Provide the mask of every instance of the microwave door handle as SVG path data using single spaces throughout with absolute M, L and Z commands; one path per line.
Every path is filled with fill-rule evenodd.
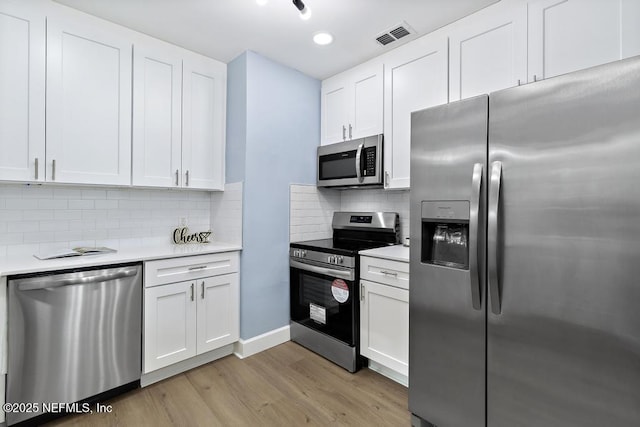
M 362 168 L 361 163 L 361 157 L 362 151 L 364 147 L 364 143 L 362 143 L 358 146 L 355 159 L 356 165 L 356 176 L 359 182 L 363 182 L 363 179 L 361 171 Z

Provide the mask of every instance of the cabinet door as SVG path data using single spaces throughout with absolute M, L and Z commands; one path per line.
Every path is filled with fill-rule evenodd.
M 448 102 L 448 46 L 446 37 L 432 39 L 424 37 L 408 45 L 401 47 L 390 53 L 385 61 L 385 121 L 384 161 L 385 177 L 385 188 L 410 188 L 410 164 L 411 112 Z
M 634 53 L 640 53 L 637 47 L 640 37 L 626 37 L 632 30 L 640 25 L 640 2 L 627 0 L 536 0 L 528 3 L 529 81 L 551 77 L 617 60 Z
M 347 136 L 347 102 L 348 84 L 344 75 L 339 75 L 323 81 L 322 86 L 321 108 L 322 112 L 321 141 L 322 146 L 346 140 Z
M 61 14 L 47 20 L 47 180 L 68 183 L 128 185 L 131 181 L 131 68 L 132 45 L 120 32 L 118 27 L 88 16 L 66 16 Z
M 196 355 L 196 320 L 195 281 L 189 281 L 153 287 L 144 289 L 144 372 L 147 373 L 189 358 Z
M 197 319 L 197 353 L 200 354 L 237 341 L 239 337 L 239 279 L 237 273 L 211 277 L 197 280 L 198 300 Z
M 409 291 L 364 280 L 361 280 L 361 327 L 360 336 L 361 354 L 403 375 L 408 375 L 409 320 Z
M 0 7 L 0 118 L 0 180 L 37 181 L 44 181 L 45 153 L 45 16 L 37 12 L 37 8 L 29 7 L 23 3 L 1 2 Z
M 183 187 L 199 189 L 222 190 L 224 185 L 224 163 L 226 88 L 226 64 L 194 54 L 187 54 L 183 61 L 183 120 L 182 159 Z
M 350 86 L 351 94 L 347 99 L 348 103 L 349 120 L 347 127 L 347 139 L 354 139 L 379 134 L 383 132 L 383 64 L 374 62 L 365 64 L 356 68 L 351 71 L 351 77 L 352 85 Z
M 132 162 L 132 185 L 148 186 L 180 187 L 181 146 L 182 58 L 178 49 L 166 44 L 144 41 L 134 46 L 133 81 L 133 139 Z
M 527 71 L 527 34 L 526 7 L 515 2 L 495 5 L 470 16 L 456 23 L 450 34 L 450 100 L 453 101 L 478 95 L 517 85 L 526 81 Z

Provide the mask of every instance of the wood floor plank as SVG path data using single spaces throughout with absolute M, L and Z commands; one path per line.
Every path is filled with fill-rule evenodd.
M 245 359 L 229 356 L 144 388 L 127 393 L 108 402 L 114 409 L 110 413 L 80 415 L 63 418 L 49 424 L 53 426 L 184 426 L 328 426 L 410 426 L 410 415 L 407 409 L 408 393 L 407 388 L 366 368 L 352 374 L 293 342 L 288 342 Z

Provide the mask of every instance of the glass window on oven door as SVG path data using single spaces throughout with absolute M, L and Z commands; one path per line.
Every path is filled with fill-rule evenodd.
M 355 325 L 354 310 L 354 282 L 302 270 L 294 270 L 297 277 L 292 281 L 291 310 L 291 317 L 294 321 L 327 334 L 350 345 L 354 345 L 354 329 Z

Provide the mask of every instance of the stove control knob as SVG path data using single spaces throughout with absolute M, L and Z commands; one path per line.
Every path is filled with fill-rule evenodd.
M 328 261 L 330 264 L 334 264 L 335 262 L 335 258 L 334 256 L 330 256 L 328 257 Z
M 293 251 L 293 256 L 295 257 L 299 257 L 299 250 L 295 249 Z
M 340 257 L 337 257 L 337 263 L 339 264 L 343 264 L 344 260 L 342 256 L 338 256 Z
M 301 257 L 304 258 L 307 256 L 307 252 L 306 250 L 302 250 L 301 253 Z

